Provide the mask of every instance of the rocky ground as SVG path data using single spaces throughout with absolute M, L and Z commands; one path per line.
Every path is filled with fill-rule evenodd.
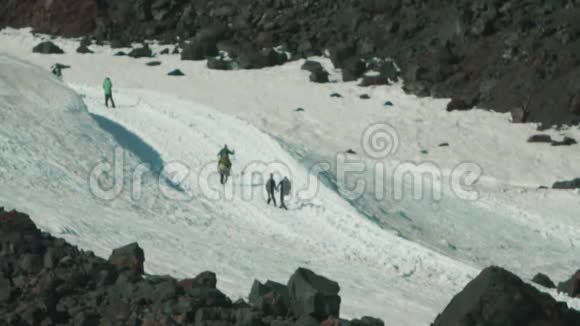
M 0 3 L 0 26 L 33 26 L 36 31 L 67 36 L 90 36 L 99 41 L 110 41 L 113 48 L 146 39 L 157 39 L 173 44 L 179 36 L 186 60 L 211 58 L 209 66 L 216 69 L 231 69 L 230 64 L 213 58 L 223 49 L 236 59 L 234 68 L 255 68 L 284 62 L 285 58 L 268 49 L 281 45 L 296 58 L 319 54 L 328 49 L 335 65 L 343 69 L 345 80 L 354 80 L 373 68 L 383 74 L 382 78 L 368 78 L 362 85 L 374 85 L 388 82 L 390 66 L 385 67 L 373 65 L 371 58 L 394 58 L 402 71 L 406 90 L 414 94 L 458 98 L 469 108 L 475 105 L 503 112 L 523 107 L 516 120 L 543 122 L 545 126 L 580 121 L 579 57 L 580 41 L 580 8 L 576 0 L 435 0 L 271 0 L 267 1 L 233 0 L 212 1 L 202 0 L 65 0 L 56 1 L 36 0 L 27 1 L 7 0 Z M 313 76 L 315 80 L 325 80 L 324 73 Z
M 286 284 L 269 281 L 263 284 L 256 280 L 251 289 L 248 302 L 243 300 L 233 301 L 217 289 L 217 278 L 214 272 L 205 271 L 191 279 L 177 280 L 168 276 L 145 275 L 143 268 L 145 254 L 138 244 L 131 244 L 114 250 L 108 260 L 97 257 L 92 253 L 82 251 L 60 239 L 55 238 L 39 230 L 27 215 L 15 212 L 7 212 L 0 208 L 0 325 L 213 325 L 326 325 L 381 326 L 384 322 L 370 317 L 350 321 L 339 320 L 341 299 L 339 295 L 340 287 L 337 283 L 306 269 L 299 268 Z
M 242 299 L 233 301 L 217 289 L 217 276 L 208 270 L 191 279 L 177 280 L 169 276 L 146 275 L 143 269 L 145 254 L 138 244 L 131 244 L 113 251 L 107 261 L 40 231 L 26 214 L 0 209 L 0 325 L 175 325 L 218 326 L 237 325 L 258 326 L 262 325 L 293 326 L 323 325 L 380 326 L 386 323 L 370 316 L 350 321 L 340 319 L 340 285 L 307 269 L 298 268 L 286 284 L 269 281 L 262 283 L 255 281 L 251 288 L 247 302 Z M 580 325 L 580 313 L 571 309 L 501 268 L 489 267 L 463 289 L 434 321 L 433 326 L 474 325 L 502 326 L 509 325 L 532 325 L 559 326 Z M 580 296 L 580 270 L 569 280 L 560 284 L 559 289 L 571 296 Z M 547 287 L 555 287 L 546 275 L 539 275 L 533 280 Z

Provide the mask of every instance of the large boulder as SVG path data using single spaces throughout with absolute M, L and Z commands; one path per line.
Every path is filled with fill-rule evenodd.
M 193 278 L 178 282 L 170 276 L 148 275 L 142 278 L 144 258 L 143 250 L 135 243 L 114 250 L 108 261 L 98 257 L 94 253 L 81 250 L 38 230 L 27 215 L 14 212 L 6 212 L 0 207 L 0 325 L 145 325 L 204 325 L 211 326 L 226 325 L 249 326 L 265 325 L 280 326 L 314 325 L 335 326 L 383 326 L 366 317 L 351 324 L 338 318 L 340 300 L 338 284 L 308 270 L 300 269 L 290 279 L 293 291 L 292 295 L 287 285 L 269 281 L 265 283 L 255 282 L 250 295 L 251 306 L 240 299 L 235 304 L 223 293 L 217 289 L 217 278 L 214 272 L 203 272 Z
M 263 284 L 256 280 L 255 280 L 252 286 L 249 296 L 249 303 L 261 311 L 267 316 L 286 316 L 288 312 L 290 302 L 288 290 L 287 286 L 276 282 L 269 281 Z
M 26 253 L 39 254 L 43 251 L 43 247 L 40 241 L 41 232 L 37 228 L 28 215 L 16 212 L 16 211 L 7 212 L 2 209 L 0 211 L 0 257 L 4 255 L 18 255 L 22 257 Z M 0 264 L 2 261 L 0 258 Z
M 558 291 L 566 294 L 571 297 L 576 297 L 580 298 L 580 270 L 579 270 L 571 276 L 567 281 L 562 282 L 558 284 Z
M 541 273 L 537 273 L 532 279 L 532 283 L 533 282 L 544 287 L 552 289 L 556 287 L 552 280 L 546 275 Z
M 310 74 L 309 79 L 311 82 L 318 83 L 328 83 L 329 81 L 329 73 L 325 70 L 317 70 L 319 71 L 315 71 Z
M 512 123 L 523 123 L 527 122 L 527 120 L 529 113 L 525 107 L 521 106 L 519 107 L 515 107 L 510 110 L 511 118 Z
M 218 55 L 219 51 L 217 46 L 219 41 L 223 40 L 227 32 L 226 29 L 219 25 L 215 25 L 199 30 L 196 35 L 182 46 L 181 60 L 204 60 L 209 57 L 214 57 Z
M 329 74 L 323 67 L 319 62 L 315 61 L 308 60 L 302 65 L 301 69 L 303 70 L 310 71 L 310 78 L 309 76 L 310 81 L 317 83 L 325 83 L 329 82 Z
M 240 69 L 258 69 L 280 65 L 284 64 L 288 59 L 286 54 L 278 52 L 273 49 L 264 49 L 266 50 L 258 51 L 246 50 L 237 56 L 236 61 Z
M 133 49 L 127 54 L 129 57 L 136 58 L 148 58 L 153 56 L 152 50 L 149 48 L 148 44 L 144 44 L 142 47 Z
M 40 232 L 34 223 L 28 215 L 13 211 L 8 212 L 4 210 L 4 208 L 0 207 L 0 234 L 6 236 L 11 233 L 16 233 L 21 235 L 25 235 L 29 234 L 37 236 L 40 235 Z M 0 240 L 3 239 L 1 236 Z
M 465 111 L 469 110 L 473 108 L 473 105 L 472 105 L 463 99 L 459 98 L 453 98 L 448 104 L 446 108 L 447 112 L 456 111 Z
M 576 179 L 565 181 L 558 181 L 553 184 L 552 188 L 555 189 L 562 189 L 566 190 L 575 189 L 580 189 L 580 178 L 576 178 Z
M 364 87 L 382 85 L 387 85 L 389 84 L 389 80 L 383 76 L 378 73 L 374 72 L 372 73 L 363 75 L 360 83 L 359 86 Z
M 350 326 L 384 326 L 384 322 L 382 320 L 375 318 L 366 316 L 359 319 L 355 319 L 349 322 Z
M 170 76 L 174 76 L 178 77 L 181 76 L 185 76 L 185 75 L 180 69 L 176 69 L 171 71 L 166 75 Z
M 231 300 L 224 294 L 220 290 L 212 288 L 204 287 L 194 287 L 186 290 L 186 294 L 191 298 L 191 304 L 195 307 L 230 307 L 232 304 Z
M 45 41 L 41 43 L 40 43 L 33 48 L 33 52 L 35 53 L 46 54 L 63 54 L 64 52 L 62 49 L 53 43 L 49 41 Z
M 552 143 L 553 141 L 550 135 L 542 134 L 536 134 L 531 136 L 530 136 L 527 141 L 527 142 L 532 143 Z
M 210 271 L 206 271 L 199 274 L 194 278 L 183 279 L 178 284 L 187 291 L 188 290 L 194 288 L 202 287 L 211 288 L 215 289 L 217 285 L 217 277 L 215 273 Z
M 577 93 L 572 99 L 569 109 L 570 113 L 577 115 L 580 115 L 580 93 Z
M 321 70 L 325 70 L 324 69 L 321 63 L 316 61 L 310 60 L 306 60 L 302 66 L 301 67 L 302 70 L 307 70 L 305 71 L 313 72 Z
M 130 275 L 140 277 L 144 272 L 144 264 L 145 258 L 143 249 L 136 243 L 132 243 L 120 248 L 114 249 L 111 255 L 108 260 L 118 271 L 122 272 L 126 272 Z
M 181 55 L 181 60 L 188 60 L 197 61 L 204 60 L 209 57 L 217 56 L 219 52 L 214 42 L 193 40 L 183 45 Z
M 399 78 L 400 72 L 395 64 L 392 60 L 384 60 L 374 59 L 376 60 L 371 60 L 367 63 L 368 73 L 362 76 L 361 83 L 358 85 L 363 87 L 381 85 L 388 85 L 392 82 L 397 82 Z
M 82 54 L 89 54 L 93 53 L 93 51 L 89 49 L 86 45 L 82 45 L 78 48 L 77 48 L 76 52 Z
M 13 287 L 10 280 L 6 277 L 4 277 L 0 272 L 0 305 L 5 303 L 9 301 L 11 298 Z
M 344 82 L 354 81 L 362 77 L 366 70 L 366 66 L 365 62 L 358 58 L 353 57 L 343 63 L 342 70 L 342 78 Z
M 436 318 L 432 326 L 454 326 L 477 325 L 495 326 L 518 325 L 538 325 L 555 326 L 580 325 L 580 314 L 572 309 L 568 309 L 565 303 L 556 302 L 549 294 L 542 293 L 513 274 L 499 267 L 490 267 L 485 269 L 458 294 L 452 300 L 442 313 Z
M 330 58 L 335 68 L 343 68 L 347 61 L 352 58 L 356 55 L 356 46 L 349 44 L 345 43 L 341 43 L 334 47 L 329 50 L 330 54 Z
M 394 61 L 390 60 L 384 60 L 386 61 L 381 61 L 377 64 L 377 68 L 376 69 L 380 74 L 382 76 L 386 78 L 390 81 L 397 82 L 399 79 L 400 75 L 400 71 L 398 67 L 396 65 Z
M 341 299 L 339 295 L 340 288 L 338 283 L 316 274 L 308 269 L 303 268 L 299 268 L 292 276 L 288 282 L 288 286 L 291 310 L 296 317 L 309 315 L 314 317 L 321 321 L 331 316 L 339 317 Z
M 234 61 L 226 59 L 218 58 L 209 58 L 207 62 L 207 66 L 209 69 L 220 70 L 232 70 L 236 67 Z

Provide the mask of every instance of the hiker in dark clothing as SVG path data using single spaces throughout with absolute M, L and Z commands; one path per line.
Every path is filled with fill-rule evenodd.
M 228 149 L 227 145 L 223 145 L 225 146 L 218 152 L 219 161 L 218 162 L 218 171 L 220 175 L 220 183 L 224 186 L 226 183 L 228 178 L 229 178 L 232 165 L 229 155 L 235 155 L 235 152 Z
M 113 109 L 114 108 L 116 108 L 112 95 L 112 87 L 113 87 L 111 79 L 108 77 L 104 80 L 103 84 L 103 88 L 105 95 L 105 103 L 107 108 L 108 106 L 109 100 L 111 101 Z
M 277 188 L 276 183 L 274 179 L 273 174 L 270 174 L 270 179 L 267 181 L 266 186 L 266 190 L 268 194 L 268 198 L 267 203 L 268 205 L 273 201 L 274 206 L 278 206 L 277 205 L 275 197 L 275 192 Z
M 279 189 L 280 193 L 280 202 L 281 200 L 280 208 L 288 210 L 284 202 L 284 197 L 289 195 L 290 193 L 291 188 L 291 184 L 288 178 L 284 177 L 282 181 L 278 184 L 277 189 Z
M 62 66 L 59 64 L 55 64 L 51 67 L 51 71 L 53 75 L 54 75 L 58 78 L 62 80 L 63 75 L 62 74 Z

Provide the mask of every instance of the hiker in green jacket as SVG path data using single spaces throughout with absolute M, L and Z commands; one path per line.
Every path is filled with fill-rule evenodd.
M 103 86 L 103 87 L 105 95 L 105 103 L 107 108 L 109 100 L 111 101 L 113 109 L 114 108 L 116 108 L 112 95 L 112 82 L 110 78 L 108 77 L 104 79 Z

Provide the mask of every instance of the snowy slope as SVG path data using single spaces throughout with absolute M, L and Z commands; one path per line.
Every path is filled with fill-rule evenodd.
M 113 149 L 119 145 L 90 118 L 79 98 L 41 70 L 4 56 L 0 75 L 3 85 L 10 85 L 3 93 L 2 112 L 11 112 L 4 118 L 3 151 L 1 203 L 30 213 L 42 228 L 104 256 L 112 248 L 128 241 L 139 241 L 147 253 L 147 271 L 157 273 L 170 273 L 185 277 L 204 269 L 215 270 L 220 276 L 220 286 L 233 296 L 245 296 L 254 276 L 284 281 L 297 266 L 309 267 L 339 281 L 343 289 L 345 315 L 377 314 L 403 325 L 426 324 L 454 293 L 475 273 L 473 269 L 380 229 L 360 215 L 337 194 L 322 186 L 312 199 L 292 198 L 287 212 L 265 206 L 263 198 L 244 199 L 240 190 L 224 202 L 205 197 L 198 182 L 183 182 L 184 187 L 194 198 L 183 201 L 170 199 L 150 182 L 145 182 L 142 199 L 134 201 L 128 188 L 112 201 L 100 200 L 89 191 L 86 178 L 103 159 L 112 161 Z M 187 164 L 192 176 L 198 176 L 208 163 L 213 166 L 216 149 L 227 139 L 236 139 L 236 166 L 244 166 L 260 156 L 265 162 L 277 160 L 285 162 L 297 188 L 308 183 L 307 172 L 270 137 L 244 122 L 190 102 L 176 100 L 150 91 L 137 91 L 126 99 L 140 104 L 132 109 L 109 111 L 100 106 L 100 89 L 77 87 L 92 114 L 113 120 L 120 126 L 126 124 L 126 132 L 132 132 L 159 153 L 165 165 L 178 161 Z M 230 189 L 251 187 L 240 172 L 236 172 Z M 128 153 L 124 168 L 129 172 L 139 164 L 138 156 Z M 27 163 L 21 178 L 13 178 L 21 161 Z M 207 184 L 220 190 L 216 178 L 210 177 Z M 11 142 L 27 149 L 19 153 Z M 254 180 L 261 196 L 262 182 Z M 415 317 L 410 320 L 407 316 L 412 310 Z M 29 89 L 29 94 L 20 94 L 22 89 Z M 58 165 L 58 174 L 50 170 Z M 172 171 L 163 171 L 169 179 Z
M 127 133 L 137 140 L 124 145 L 136 153 L 129 165 L 137 166 L 139 157 L 169 167 L 187 167 L 190 174 L 183 186 L 187 194 L 176 192 L 176 196 L 194 196 L 186 201 L 167 200 L 163 191 L 151 184 L 144 192 L 144 198 L 136 202 L 126 193 L 113 201 L 97 201 L 86 192 L 71 204 L 56 191 L 52 197 L 38 195 L 37 201 L 19 200 L 28 194 L 0 196 L 28 212 L 46 212 L 42 206 L 52 207 L 51 216 L 36 214 L 44 228 L 61 232 L 68 240 L 106 255 L 110 248 L 136 239 L 146 248 L 148 271 L 186 276 L 205 268 L 218 272 L 221 287 L 234 296 L 246 295 L 252 276 L 284 280 L 296 266 L 307 266 L 340 282 L 343 288 L 344 312 L 352 317 L 364 314 L 378 315 L 398 325 L 427 325 L 479 267 L 498 263 L 528 278 L 540 270 L 561 280 L 580 266 L 578 194 L 566 191 L 536 190 L 537 186 L 580 175 L 578 149 L 524 143 L 535 131 L 532 125 L 512 126 L 506 116 L 482 111 L 449 114 L 444 111 L 445 100 L 421 99 L 405 95 L 398 86 L 361 89 L 350 83 L 319 85 L 307 83 L 307 74 L 299 70 L 300 62 L 261 71 L 220 72 L 207 70 L 204 63 L 181 62 L 177 56 L 161 56 L 161 67 L 145 67 L 146 60 L 113 57 L 111 49 L 95 47 L 97 55 L 75 55 L 76 42 L 57 40 L 69 54 L 56 57 L 31 54 L 29 49 L 38 41 L 24 31 L 5 30 L 0 33 L 1 50 L 48 68 L 54 61 L 72 65 L 72 69 L 64 71 L 66 81 L 82 96 L 90 112 L 123 143 Z M 395 127 L 400 143 L 399 150 L 383 160 L 390 172 L 402 162 L 433 162 L 446 177 L 462 161 L 476 162 L 485 173 L 478 183 L 479 201 L 462 201 L 445 187 L 441 201 L 433 202 L 429 197 L 376 200 L 370 193 L 355 201 L 346 200 L 333 191 L 333 185 L 321 187 L 314 198 L 292 198 L 289 213 L 265 207 L 260 196 L 248 201 L 240 196 L 253 189 L 263 196 L 261 180 L 248 180 L 240 168 L 255 162 L 283 161 L 298 189 L 309 181 L 307 169 L 314 161 L 333 161 L 336 153 L 351 148 L 361 155 L 352 156 L 370 164 L 375 163 L 363 155 L 361 135 L 370 124 L 384 121 Z M 216 152 L 225 142 L 236 150 L 234 182 L 224 189 L 231 198 L 222 202 L 208 198 L 196 178 L 214 169 Z M 106 74 L 113 78 L 118 110 L 105 110 L 99 85 Z M 111 147 L 78 153 L 94 164 L 111 157 L 116 140 L 104 135 Z M 578 129 L 548 130 L 555 139 L 567 135 L 580 139 Z M 180 67 L 188 76 L 179 79 L 165 76 L 167 71 Z M 208 186 L 219 190 L 215 176 L 210 177 Z M 170 169 L 164 172 L 162 179 L 178 177 Z M 343 99 L 329 98 L 330 92 L 341 92 Z M 52 132 L 66 138 L 56 123 Z M 368 172 L 363 177 L 371 183 L 376 176 Z M 357 97 L 366 92 L 373 98 L 365 101 Z M 383 106 L 385 100 L 393 101 L 394 107 Z M 146 144 L 138 152 L 134 142 Z M 304 113 L 293 112 L 296 107 L 306 108 Z M 168 252 L 182 257 L 176 262 Z M 448 141 L 451 147 L 436 146 Z M 30 152 L 29 161 L 39 154 Z M 162 188 L 174 194 L 171 187 Z
M 447 113 L 444 109 L 447 100 L 421 99 L 404 94 L 399 86 L 362 88 L 350 83 L 313 84 L 307 82 L 307 73 L 299 70 L 300 62 L 263 70 L 226 72 L 206 70 L 204 62 L 182 62 L 177 55 L 160 56 L 161 66 L 148 68 L 143 64 L 150 60 L 111 56 L 116 50 L 92 45 L 95 55 L 79 55 L 74 52 L 78 44 L 74 41 L 62 40 L 56 42 L 68 52 L 61 56 L 34 55 L 29 50 L 38 40 L 25 31 L 4 30 L 0 35 L 5 50 L 47 67 L 58 60 L 74 66 L 65 72 L 65 80 L 80 85 L 100 85 L 104 75 L 111 75 L 116 85 L 118 101 L 130 108 L 139 100 L 131 101 L 123 95 L 131 89 L 153 90 L 182 99 L 204 104 L 227 114 L 237 116 L 289 145 L 286 149 L 307 166 L 317 161 L 335 161 L 335 154 L 352 147 L 359 154 L 356 158 L 372 165 L 362 150 L 361 137 L 369 125 L 384 121 L 394 127 L 400 146 L 385 159 L 390 173 L 402 163 L 433 164 L 441 172 L 443 183 L 459 164 L 471 162 L 480 167 L 483 174 L 476 184 L 480 199 L 472 203 L 460 199 L 451 191 L 444 192 L 440 201 L 433 203 L 429 197 L 417 199 L 413 197 L 393 198 L 392 191 L 409 188 L 391 179 L 387 180 L 386 200 L 376 200 L 371 192 L 352 204 L 363 214 L 405 237 L 434 249 L 456 259 L 481 267 L 491 264 L 499 264 L 530 278 L 537 270 L 562 278 L 570 274 L 580 263 L 577 212 L 580 208 L 580 200 L 575 192 L 538 190 L 539 185 L 551 185 L 554 181 L 573 178 L 580 175 L 580 151 L 575 147 L 553 147 L 548 144 L 528 144 L 526 139 L 537 132 L 534 125 L 511 125 L 507 115 L 480 111 Z M 556 140 L 568 135 L 580 140 L 580 131 L 576 128 L 544 131 Z M 166 72 L 178 67 L 188 76 L 177 78 L 165 76 Z M 371 185 L 377 175 L 370 173 L 363 178 Z M 357 96 L 363 93 L 371 95 L 371 100 L 362 100 Z M 340 99 L 328 97 L 334 91 L 344 96 Z M 322 58 L 322 63 L 335 73 L 328 60 Z M 298 106 L 306 110 L 301 113 L 294 112 Z M 438 147 L 443 142 L 449 143 L 450 147 Z M 393 103 L 392 107 L 383 105 L 387 100 Z

